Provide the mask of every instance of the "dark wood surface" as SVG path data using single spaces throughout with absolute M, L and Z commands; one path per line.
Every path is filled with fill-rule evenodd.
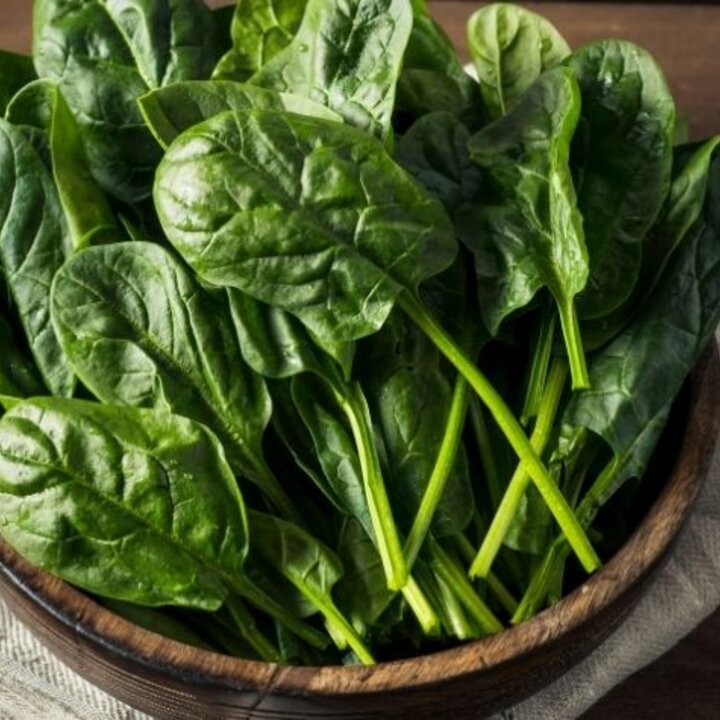
M 527 3 L 551 19 L 574 46 L 602 37 L 612 36 L 630 38 L 653 52 L 664 67 L 681 111 L 688 118 L 692 137 L 699 138 L 720 131 L 720 7 L 685 3 L 656 5 L 593 3 Z M 619 720 L 651 717 L 657 719 L 693 718 L 708 719 L 718 717 L 720 704 L 720 683 L 717 678 L 720 665 L 720 612 L 663 658 L 624 683 L 606 697 L 585 716 L 587 720 Z M 31 0 L 0 0 L 0 47 L 21 51 L 29 51 Z M 470 2 L 445 1 L 433 3 L 436 16 L 464 51 L 464 22 L 478 4 Z

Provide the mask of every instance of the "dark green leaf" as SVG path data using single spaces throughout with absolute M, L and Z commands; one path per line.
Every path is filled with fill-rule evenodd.
M 259 70 L 290 43 L 298 30 L 304 14 L 307 0 L 237 0 L 230 30 L 232 42 L 232 47 L 221 59 L 213 74 L 213 79 L 245 81 Z
M 543 17 L 518 6 L 504 3 L 497 3 L 486 6 L 475 12 L 468 22 L 468 44 L 478 75 L 481 91 L 486 105 L 492 116 L 497 118 L 507 113 L 510 109 L 545 70 L 555 67 L 571 52 L 568 45 L 555 28 Z
M 55 273 L 72 251 L 70 236 L 58 195 L 49 169 L 25 136 L 22 129 L 0 120 L 0 263 L 36 363 L 48 388 L 56 395 L 70 395 L 74 387 L 74 376 L 65 358 L 50 321 L 50 288 Z
M 280 110 L 342 122 L 342 118 L 325 106 L 301 96 L 284 93 L 278 93 L 258 87 L 227 81 L 186 81 L 155 90 L 140 98 L 139 103 L 146 122 L 161 145 L 166 148 L 184 131 L 223 112 L 257 108 L 273 110 Z
M 380 138 L 388 137 L 397 81 L 412 26 L 412 15 L 408 0 L 345 0 L 341 3 L 329 3 L 324 0 L 309 0 L 300 28 L 289 46 L 279 53 L 250 80 L 253 84 L 279 91 L 302 95 L 326 105 L 343 117 L 347 123 L 363 129 Z
M 32 362 L 26 355 L 13 329 L 4 317 L 0 314 L 0 363 L 0 395 L 19 397 L 28 397 L 44 394 L 46 391 L 37 371 Z
M 168 251 L 158 245 L 138 242 L 91 248 L 76 255 L 58 273 L 53 290 L 53 319 L 65 350 L 83 383 L 105 403 L 149 407 L 164 407 L 210 426 L 222 441 L 234 469 L 265 487 L 269 471 L 262 458 L 262 436 L 270 417 L 271 403 L 264 382 L 244 365 L 226 304 L 203 290 L 182 264 Z
M 588 284 L 579 300 L 579 312 L 583 318 L 594 318 L 608 314 L 627 299 L 637 279 L 643 252 L 643 239 L 660 211 L 670 186 L 675 112 L 674 103 L 661 70 L 647 52 L 631 43 L 613 40 L 594 43 L 572 54 L 566 62 L 578 78 L 581 94 L 581 117 L 572 147 L 571 158 L 578 195 L 578 206 L 583 216 L 586 242 L 590 261 Z
M 470 156 L 483 170 L 484 202 L 469 205 L 459 213 L 457 224 L 463 240 L 475 255 L 480 307 L 487 327 L 494 335 L 508 315 L 528 304 L 541 287 L 547 286 L 557 303 L 575 380 L 581 386 L 576 372 L 583 358 L 575 310 L 575 296 L 584 289 L 588 274 L 588 261 L 581 216 L 577 207 L 575 193 L 568 163 L 571 141 L 580 113 L 578 84 L 570 70 L 560 67 L 542 75 L 511 109 L 509 113 L 476 134 L 470 141 Z
M 203 425 L 160 411 L 104 406 L 86 402 L 53 398 L 23 402 L 0 419 L 0 521 L 4 537 L 34 564 L 96 594 L 149 606 L 176 605 L 215 611 L 227 597 L 227 579 L 239 576 L 247 548 L 247 529 L 243 502 L 218 441 Z
M 13 96 L 23 87 L 36 78 L 32 58 L 6 51 L 0 49 L 0 116 L 4 115 L 7 107 Z
M 481 176 L 479 168 L 472 162 L 468 149 L 470 134 L 465 126 L 448 112 L 438 111 L 420 118 L 401 139 L 397 146 L 395 156 L 398 163 L 439 199 L 451 214 L 462 204 L 476 201 L 480 190 Z
M 182 80 L 208 78 L 216 59 L 212 18 L 204 4 L 195 0 L 38 0 L 34 5 L 34 57 L 39 76 L 57 81 L 70 108 L 80 124 L 90 167 L 95 178 L 104 189 L 121 200 L 132 202 L 148 196 L 160 152 L 142 121 L 136 99 L 151 89 Z
M 255 298 L 296 314 L 321 341 L 349 341 L 374 332 L 383 324 L 403 288 L 414 291 L 422 281 L 450 266 L 457 251 L 451 226 L 440 205 L 407 176 L 387 155 L 381 144 L 360 131 L 329 122 L 287 114 L 256 110 L 221 114 L 183 134 L 170 148 L 158 172 L 155 194 L 159 215 L 168 238 L 201 277 L 215 285 L 237 287 Z

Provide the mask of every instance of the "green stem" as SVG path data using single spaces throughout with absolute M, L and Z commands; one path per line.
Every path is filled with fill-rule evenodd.
M 230 583 L 232 590 L 244 598 L 255 608 L 267 614 L 310 645 L 319 649 L 325 649 L 328 644 L 327 636 L 288 611 L 275 600 L 260 589 L 246 577 L 242 577 Z
M 241 635 L 252 647 L 265 662 L 278 663 L 281 661 L 281 654 L 263 634 L 257 626 L 255 620 L 243 602 L 238 597 L 232 597 L 227 600 L 226 605 Z
M 567 559 L 570 550 L 563 536 L 558 536 L 548 550 L 539 568 L 536 572 L 512 619 L 513 625 L 533 617 L 546 599 L 560 565 Z M 612 488 L 614 484 L 613 480 L 623 468 L 623 463 L 619 462 L 614 457 L 605 467 L 586 494 L 577 510 L 578 517 L 586 528 L 590 526 L 600 508 L 609 494 L 608 488 Z
M 486 483 L 488 487 L 491 501 L 494 507 L 499 505 L 503 492 L 496 457 L 480 401 L 477 397 L 472 397 L 470 407 L 471 423 L 480 455 L 480 459 Z
M 371 521 L 389 590 L 400 590 L 408 583 L 408 571 L 400 539 L 382 474 L 380 462 L 374 440 L 368 407 L 361 388 L 356 383 L 348 387 L 350 391 L 345 394 L 335 392 L 336 399 L 349 421 L 359 456 Z
M 440 619 L 432 604 L 414 578 L 410 576 L 407 583 L 401 590 L 403 596 L 416 618 L 424 634 L 429 637 L 436 636 L 440 630 Z
M 465 572 L 445 551 L 440 544 L 431 536 L 428 543 L 429 550 L 432 558 L 432 567 L 440 579 L 445 582 L 484 632 L 491 633 L 498 633 L 504 629 L 502 624 L 479 596 L 469 581 Z
M 333 627 L 333 634 L 336 634 L 345 641 L 355 653 L 360 661 L 366 665 L 372 665 L 376 663 L 372 654 L 364 642 L 344 616 L 337 608 L 332 601 L 317 593 L 312 586 L 298 578 L 293 578 L 293 583 L 313 606 L 317 608 L 322 614 L 329 626 Z
M 530 483 L 530 478 L 523 463 L 520 462 L 513 475 L 470 570 L 471 576 L 486 578 L 499 551 Z M 547 444 L 552 430 L 567 376 L 567 365 L 564 359 L 556 359 L 551 366 L 541 402 L 535 427 L 530 442 L 537 454 L 541 455 Z
M 538 336 L 534 351 L 521 419 L 522 425 L 527 425 L 531 419 L 537 416 L 546 382 L 550 361 L 554 337 L 556 321 L 556 315 L 553 308 L 545 307 Z
M 538 456 L 517 420 L 499 394 L 486 378 L 416 298 L 408 293 L 403 293 L 398 300 L 402 308 L 416 324 L 467 380 L 488 409 L 527 470 L 538 489 L 586 571 L 593 572 L 601 566 L 601 562 L 581 525 L 555 482 Z
M 576 308 L 572 299 L 566 303 L 558 303 L 560 318 L 571 371 L 573 390 L 586 389 L 590 388 L 590 382 Z
M 453 635 L 460 640 L 466 640 L 476 638 L 478 634 L 473 624 L 469 621 L 461 604 L 450 586 L 442 577 L 438 577 L 437 581 L 440 597 L 440 605 L 443 609 L 444 621 L 448 634 Z
M 434 467 L 405 545 L 405 556 L 408 567 L 412 567 L 424 543 L 455 464 L 467 413 L 470 391 L 469 384 L 459 375 L 456 380 L 445 431 Z
M 518 608 L 518 602 L 496 574 L 492 572 L 489 572 L 485 581 L 489 589 L 507 612 L 512 616 Z M 466 563 L 471 564 L 476 556 L 476 552 L 471 543 L 463 533 L 454 536 L 457 547 Z

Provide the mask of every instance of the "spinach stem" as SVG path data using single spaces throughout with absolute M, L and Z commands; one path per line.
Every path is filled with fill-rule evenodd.
M 327 636 L 287 610 L 274 599 L 259 588 L 247 577 L 241 577 L 229 582 L 231 589 L 246 600 L 257 609 L 267 614 L 310 645 L 319 649 L 327 648 L 328 642 Z
M 568 302 L 558 303 L 561 325 L 565 341 L 571 373 L 573 390 L 586 389 L 590 388 L 590 382 L 577 313 L 574 301 L 571 298 Z
M 357 383 L 352 383 L 345 394 L 335 393 L 336 399 L 349 421 L 359 456 L 372 525 L 376 539 L 376 543 L 382 562 L 389 590 L 400 590 L 408 583 L 408 570 L 399 535 L 383 478 L 382 471 L 373 435 L 368 406 L 361 388 Z
M 531 419 L 537 416 L 545 386 L 550 363 L 551 353 L 554 339 L 556 320 L 556 314 L 553 308 L 546 306 L 542 316 L 541 323 L 534 350 L 527 388 L 521 418 L 521 423 L 526 426 Z
M 547 551 L 516 611 L 512 618 L 512 623 L 516 624 L 532 617 L 546 599 L 560 564 L 565 561 L 569 554 L 570 550 L 563 536 L 557 536 Z M 584 497 L 577 510 L 578 517 L 585 527 L 589 527 L 598 511 L 612 492 L 615 478 L 625 465 L 614 458 L 604 468 Z
M 467 380 L 488 409 L 520 459 L 523 463 L 586 571 L 592 573 L 602 565 L 599 558 L 572 509 L 538 456 L 519 423 L 494 387 L 418 300 L 406 291 L 399 296 L 400 306 Z
M 523 463 L 521 461 L 515 471 L 478 552 L 470 568 L 470 576 L 486 578 L 505 538 L 530 483 L 530 478 Z M 550 437 L 567 376 L 567 365 L 564 359 L 559 358 L 554 360 L 548 374 L 547 382 L 540 405 L 536 423 L 530 441 L 532 446 L 540 457 Z
M 255 620 L 243 602 L 237 597 L 231 597 L 227 599 L 226 605 L 240 634 L 253 648 L 264 661 L 278 664 L 281 660 L 281 654 L 263 634 L 257 626 Z
M 494 507 L 498 506 L 502 498 L 503 488 L 500 479 L 496 456 L 485 419 L 483 408 L 478 398 L 475 396 L 471 399 L 470 412 L 471 423 L 478 448 L 483 472 L 489 492 L 490 500 Z
M 505 628 L 478 594 L 468 579 L 465 570 L 449 556 L 437 540 L 430 536 L 428 546 L 431 557 L 431 566 L 440 579 L 447 584 L 470 615 L 478 624 L 483 631 L 489 634 L 500 632 Z
M 421 587 L 413 577 L 409 576 L 408 582 L 401 590 L 402 594 L 412 611 L 425 635 L 430 637 L 438 634 L 440 627 L 440 619 L 431 602 L 426 596 Z
M 489 589 L 507 612 L 512 616 L 516 611 L 518 606 L 518 602 L 496 574 L 492 572 L 489 572 L 485 581 Z M 465 534 L 461 533 L 454 537 L 458 550 L 463 558 L 468 564 L 472 563 L 476 555 L 476 551 L 471 543 L 468 539 Z
M 420 551 L 429 531 L 438 506 L 441 501 L 455 463 L 467 414 L 470 392 L 469 386 L 462 376 L 457 376 L 455 384 L 450 409 L 443 437 L 436 461 L 416 516 L 405 544 L 405 556 L 408 568 L 412 567 Z
M 438 605 L 443 608 L 443 613 L 444 623 L 448 634 L 453 635 L 460 640 L 467 640 L 477 637 L 478 633 L 473 625 L 468 619 L 462 605 L 450 586 L 443 578 L 438 576 L 437 581 L 439 593 L 439 601 Z
M 293 577 L 292 582 L 311 604 L 319 610 L 335 634 L 344 640 L 355 653 L 360 661 L 366 665 L 375 665 L 375 659 L 363 640 L 344 616 L 331 601 L 318 594 L 311 585 L 305 582 L 300 577 Z

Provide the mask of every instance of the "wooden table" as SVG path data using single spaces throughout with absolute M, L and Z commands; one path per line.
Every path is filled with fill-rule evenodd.
M 687 118 L 692 139 L 699 139 L 720 131 L 720 6 L 689 4 L 592 3 L 525 3 L 529 7 L 539 10 L 553 21 L 574 47 L 599 38 L 612 36 L 633 40 L 653 53 L 665 69 L 681 113 Z M 632 720 L 648 718 L 655 720 L 701 719 L 710 720 L 720 716 L 720 612 L 718 612 L 668 654 L 615 689 L 584 716 L 586 720 Z M 0 0 L 0 47 L 27 53 L 30 46 L 31 0 Z M 431 2 L 436 16 L 466 56 L 465 41 L 465 22 L 478 3 L 451 1 Z M 221 0 L 215 0 L 212 4 L 226 4 Z

